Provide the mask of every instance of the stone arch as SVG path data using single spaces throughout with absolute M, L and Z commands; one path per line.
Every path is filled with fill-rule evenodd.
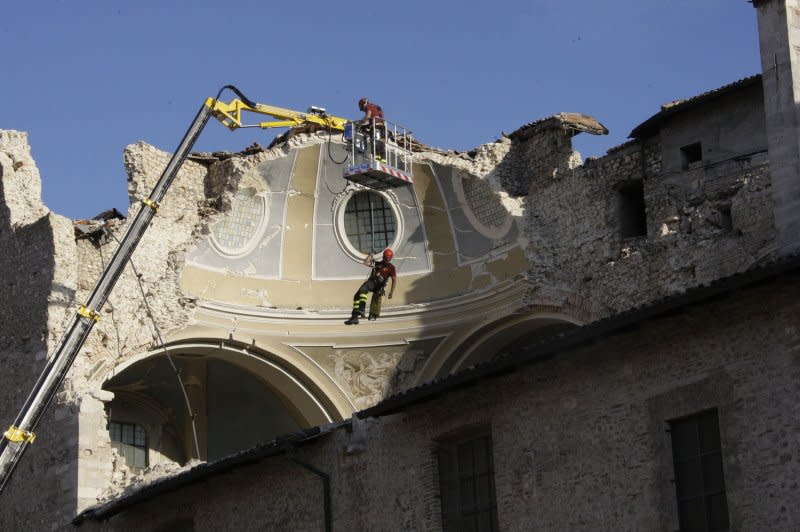
M 103 387 L 116 395 L 107 406 L 109 420 L 146 426 L 154 444 L 162 441 L 163 447 L 149 450 L 155 464 L 161 461 L 183 462 L 195 457 L 210 460 L 263 443 L 288 432 L 341 420 L 350 416 L 354 408 L 338 387 L 327 384 L 324 373 L 300 366 L 297 362 L 251 345 L 231 340 L 207 339 L 189 339 L 171 343 L 157 350 L 140 353 L 125 360 L 106 376 Z M 180 372 L 186 394 L 182 390 L 167 354 Z M 187 401 L 191 406 L 192 415 L 186 405 Z
M 502 353 L 531 344 L 568 329 L 580 326 L 581 322 L 569 315 L 557 312 L 539 312 L 534 314 L 508 316 L 487 324 L 477 326 L 452 349 L 437 354 L 439 359 L 428 364 L 429 378 L 436 378 L 448 375 L 489 360 Z

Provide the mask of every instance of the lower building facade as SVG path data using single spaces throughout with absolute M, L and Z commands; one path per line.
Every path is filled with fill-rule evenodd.
M 800 378 L 800 263 L 795 258 L 780 273 L 751 273 L 685 293 L 683 299 L 650 306 L 571 331 L 542 344 L 392 397 L 347 422 L 219 461 L 213 468 L 188 470 L 83 513 L 75 520 L 85 530 L 182 530 L 253 529 L 344 530 L 792 530 L 800 520 L 800 463 L 798 453 Z

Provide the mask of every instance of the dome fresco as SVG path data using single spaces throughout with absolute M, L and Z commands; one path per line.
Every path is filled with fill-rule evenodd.
M 280 308 L 330 310 L 347 306 L 351 294 L 369 271 L 361 264 L 365 256 L 391 246 L 396 255 L 393 262 L 400 277 L 397 304 L 433 303 L 467 295 L 478 287 L 470 263 L 499 260 L 492 255 L 518 246 L 514 221 L 489 184 L 465 172 L 433 163 L 418 164 L 415 171 L 417 184 L 379 192 L 350 183 L 342 178 L 343 165 L 318 144 L 293 149 L 285 156 L 250 164 L 245 171 L 228 164 L 230 172 L 243 172 L 242 182 L 259 183 L 260 193 L 254 187 L 240 188 L 230 201 L 230 208 L 211 226 L 209 236 L 188 253 L 189 274 L 202 279 L 204 287 L 192 287 L 187 275 L 185 289 L 201 291 L 206 298 L 222 303 Z M 500 257 L 499 262 L 517 261 L 503 269 L 521 274 L 528 266 L 520 253 L 519 258 Z M 260 290 L 269 294 L 268 300 L 253 301 L 248 295 Z M 510 279 L 509 273 L 494 274 L 491 284 Z M 246 291 L 223 289 L 238 283 L 248 286 Z M 419 189 L 425 192 L 424 202 L 419 196 Z M 489 285 L 482 280 L 479 287 L 485 288 Z M 342 147 L 332 144 L 334 153 Z M 436 286 L 428 291 L 426 285 Z

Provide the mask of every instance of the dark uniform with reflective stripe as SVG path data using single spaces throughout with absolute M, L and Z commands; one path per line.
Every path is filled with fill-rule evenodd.
M 362 284 L 354 296 L 352 316 L 346 323 L 349 324 L 357 324 L 359 316 L 364 318 L 368 296 L 370 292 L 376 293 L 374 297 L 381 295 L 386 284 L 390 278 L 396 281 L 396 271 L 394 265 L 388 262 L 380 261 L 373 264 L 371 275 L 367 281 Z

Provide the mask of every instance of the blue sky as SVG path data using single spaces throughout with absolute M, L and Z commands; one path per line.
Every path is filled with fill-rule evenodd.
M 592 114 L 611 130 L 607 137 L 577 136 L 574 143 L 585 158 L 624 142 L 631 129 L 658 111 L 661 103 L 698 94 L 760 71 L 755 8 L 744 0 L 537 0 L 364 2 L 273 2 L 242 0 L 236 3 L 138 0 L 134 2 L 87 0 L 78 2 L 29 0 L 7 3 L 0 18 L 0 38 L 4 44 L 0 106 L 0 129 L 26 130 L 43 180 L 43 200 L 54 211 L 73 218 L 88 217 L 110 207 L 127 210 L 127 184 L 121 154 L 126 145 L 142 140 L 172 152 L 203 101 L 225 84 L 234 83 L 255 101 L 301 110 L 316 104 L 339 116 L 358 117 L 356 100 L 363 95 L 381 104 L 389 119 L 410 127 L 421 141 L 437 147 L 468 150 L 534 120 L 564 111 Z M 212 120 L 196 145 L 196 150 L 238 150 L 256 141 L 267 146 L 275 131 L 241 130 L 232 133 Z

